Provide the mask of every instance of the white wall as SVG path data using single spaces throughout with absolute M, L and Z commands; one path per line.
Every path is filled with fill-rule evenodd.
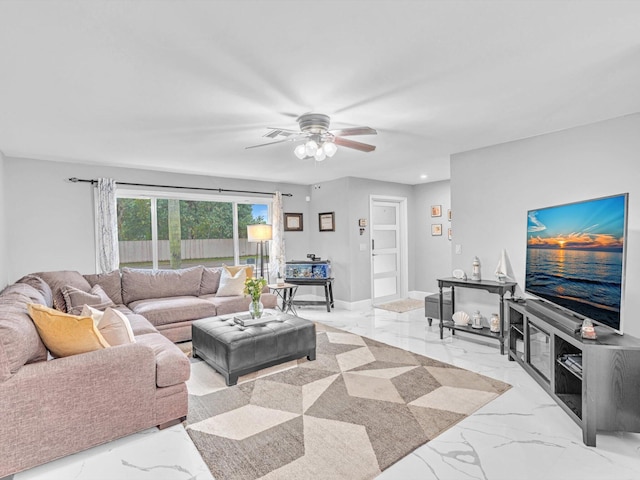
M 415 253 L 414 257 L 415 273 L 415 290 L 422 292 L 436 293 L 438 290 L 436 278 L 451 277 L 452 268 L 451 263 L 451 242 L 448 238 L 448 230 L 451 226 L 447 213 L 451 206 L 450 180 L 418 185 L 414 187 L 414 214 L 412 220 L 414 226 Z M 431 228 L 432 224 L 442 224 L 442 236 L 432 236 Z M 431 217 L 431 210 L 432 205 L 441 205 L 442 217 Z
M 371 275 L 370 252 L 371 238 L 370 234 L 369 203 L 370 195 L 406 197 L 408 201 L 408 218 L 411 219 L 413 214 L 413 187 L 396 183 L 376 181 L 352 177 L 347 177 L 311 186 L 311 199 L 310 222 L 312 234 L 309 252 L 325 258 L 331 259 L 334 278 L 334 298 L 348 302 L 357 302 L 371 298 Z M 319 232 L 318 221 L 318 213 L 335 211 L 336 232 Z M 413 228 L 409 220 L 409 290 L 413 290 Z M 360 236 L 358 222 L 360 218 L 368 218 L 369 224 L 364 235 Z M 365 249 L 360 251 L 360 244 L 365 244 Z
M 309 191 L 307 186 L 250 181 L 193 175 L 187 175 L 113 167 L 107 167 L 6 157 L 4 161 L 4 178 L 0 177 L 7 204 L 4 223 L 0 204 L 0 224 L 6 232 L 6 251 L 10 252 L 2 270 L 7 272 L 6 276 L 11 282 L 28 273 L 62 269 L 77 270 L 83 273 L 95 272 L 95 253 L 93 187 L 85 183 L 71 183 L 66 180 L 71 177 L 90 179 L 107 177 L 124 182 L 218 188 L 271 192 L 277 190 L 295 195 L 283 198 L 284 211 L 308 213 L 308 205 L 305 199 Z M 302 255 L 308 250 L 309 232 L 285 232 L 285 241 L 289 257 Z M 0 254 L 3 245 L 0 239 Z
M 495 280 L 494 273 L 502 247 L 506 248 L 517 280 L 522 289 L 524 284 L 526 245 L 526 212 L 531 209 L 620 193 L 629 192 L 625 315 L 624 332 L 640 338 L 640 294 L 640 113 L 554 133 L 454 155 L 451 162 L 451 191 L 453 218 L 452 266 L 470 272 L 473 255 L 481 259 L 483 278 Z M 496 298 L 482 292 L 460 289 L 456 308 L 471 311 L 477 306 L 486 317 L 497 310 Z M 455 245 L 461 245 L 462 253 L 455 255 Z
M 5 178 L 4 170 L 5 158 L 2 152 L 0 150 L 0 290 L 6 286 L 9 282 L 7 259 L 6 236 L 7 227 L 6 220 L 5 197 Z

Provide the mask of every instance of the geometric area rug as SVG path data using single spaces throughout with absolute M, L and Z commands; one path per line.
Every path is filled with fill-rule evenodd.
M 227 388 L 221 376 L 202 361 L 193 360 L 186 430 L 216 479 L 371 479 L 396 462 L 466 417 L 510 388 L 508 384 L 420 355 L 317 323 L 317 349 L 315 362 L 302 359 L 239 379 L 238 385 Z

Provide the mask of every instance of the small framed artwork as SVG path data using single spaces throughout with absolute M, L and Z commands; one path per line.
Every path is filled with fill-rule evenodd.
M 448 209 L 447 213 L 448 221 L 451 221 L 452 220 L 452 216 L 451 209 Z
M 303 231 L 303 213 L 284 213 L 284 231 Z
M 452 240 L 452 228 L 448 228 L 448 240 Z
M 441 205 L 432 205 L 431 208 L 431 217 L 441 217 L 442 213 Z
M 335 212 L 326 212 L 324 213 L 319 213 L 319 231 L 335 231 Z
M 441 236 L 442 234 L 442 224 L 432 224 L 431 227 L 431 232 L 432 236 Z

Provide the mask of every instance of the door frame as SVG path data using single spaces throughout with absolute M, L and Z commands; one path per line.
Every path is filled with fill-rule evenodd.
M 408 229 L 407 198 L 403 197 L 371 194 L 369 197 L 369 218 L 371 219 L 369 248 L 370 266 L 370 281 L 371 291 L 370 295 L 372 306 L 374 303 L 374 279 L 373 250 L 371 247 L 371 240 L 373 236 L 373 205 L 375 201 L 397 203 L 399 207 L 398 211 L 399 231 L 399 240 L 398 245 L 400 249 L 399 279 L 400 287 L 399 285 L 400 298 L 408 297 Z

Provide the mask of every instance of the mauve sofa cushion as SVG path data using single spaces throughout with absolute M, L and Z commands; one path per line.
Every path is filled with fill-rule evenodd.
M 199 295 L 215 294 L 219 287 L 222 269 L 224 267 L 205 267 L 203 271 L 202 279 L 201 284 L 200 291 Z
M 176 270 L 158 270 L 134 269 L 126 267 L 122 268 L 122 296 L 124 303 L 128 305 L 138 300 L 182 296 L 198 296 L 202 277 L 203 265 L 189 268 Z
M 40 361 L 47 360 L 47 351 L 27 310 L 27 305 L 33 301 L 27 296 L 14 292 L 0 295 L 0 342 L 4 351 L 5 360 L 11 374 L 16 373 L 24 364 Z
M 225 315 L 239 312 L 248 311 L 251 300 L 251 296 L 241 296 L 219 297 L 212 295 L 206 295 L 201 298 L 211 302 L 216 308 L 216 316 Z M 265 308 L 277 308 L 277 298 L 276 294 L 266 293 L 261 294 L 261 302 Z
M 140 300 L 128 304 L 134 313 L 144 316 L 155 326 L 168 324 L 183 321 L 198 319 L 216 315 L 216 307 L 210 301 L 196 297 L 186 296 Z
M 44 305 L 48 307 L 53 307 L 53 296 L 52 291 L 48 284 L 40 277 L 34 274 L 30 274 L 24 276 L 15 283 L 21 283 L 27 284 L 31 286 L 41 293 L 45 301 Z
M 147 334 L 152 333 L 158 333 L 158 331 L 144 316 L 133 313 L 125 313 L 128 319 L 131 326 L 133 332 L 135 336 Z M 119 308 L 116 309 L 120 310 Z
M 111 272 L 99 274 L 90 274 L 84 275 L 84 277 L 92 287 L 99 284 L 105 292 L 115 304 L 123 304 L 122 293 L 121 276 L 119 270 L 115 270 Z
M 47 301 L 41 292 L 32 286 L 28 284 L 24 283 L 16 283 L 6 287 L 0 294 L 1 295 L 8 295 L 12 293 L 17 293 L 25 296 L 29 298 L 31 302 L 46 306 Z
M 78 271 L 54 271 L 50 272 L 39 272 L 34 275 L 41 277 L 49 286 L 53 294 L 53 307 L 63 312 L 67 313 L 66 305 L 64 297 L 61 291 L 62 287 L 67 286 L 71 286 L 87 292 L 91 289 L 91 285 L 87 281 Z
M 190 375 L 190 363 L 187 357 L 178 347 L 165 337 L 158 333 L 152 333 L 143 335 L 136 336 L 136 343 L 150 348 L 154 351 L 156 362 L 156 385 L 159 387 L 165 387 L 178 384 L 187 381 Z

